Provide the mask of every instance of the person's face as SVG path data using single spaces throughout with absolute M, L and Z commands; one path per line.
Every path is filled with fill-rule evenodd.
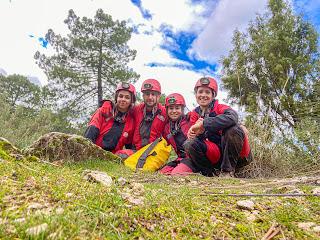
M 200 107 L 207 107 L 213 99 L 214 98 L 213 93 L 211 89 L 207 87 L 201 86 L 202 87 L 198 87 L 196 93 L 196 100 Z
M 118 93 L 117 100 L 117 107 L 120 112 L 124 112 L 128 111 L 129 108 L 131 104 L 131 93 L 128 91 L 124 90 L 120 90 Z
M 144 102 L 146 105 L 146 106 L 151 108 L 152 107 L 157 106 L 155 105 L 159 102 L 160 96 L 160 94 L 158 92 L 149 90 L 147 91 L 143 91 L 143 98 Z
M 167 109 L 167 114 L 170 120 L 171 119 L 172 121 L 176 121 L 181 115 L 182 117 L 183 111 L 183 107 L 181 105 L 177 105 L 173 104 L 175 105 L 169 105 Z

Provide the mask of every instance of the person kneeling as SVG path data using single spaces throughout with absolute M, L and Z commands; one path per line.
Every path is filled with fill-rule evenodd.
M 194 89 L 196 100 L 199 105 L 190 114 L 190 121 L 192 125 L 188 132 L 188 139 L 183 146 L 190 159 L 189 165 L 193 172 L 199 172 L 204 175 L 208 176 L 212 176 L 216 175 L 233 177 L 235 172 L 236 168 L 241 167 L 249 163 L 252 159 L 247 133 L 244 128 L 238 124 L 238 114 L 230 107 L 220 103 L 215 98 L 218 92 L 218 86 L 215 79 L 208 77 L 204 77 L 197 81 Z

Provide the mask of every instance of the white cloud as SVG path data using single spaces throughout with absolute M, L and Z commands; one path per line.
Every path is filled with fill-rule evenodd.
M 42 48 L 35 38 L 31 38 L 27 35 L 43 36 L 50 27 L 56 32 L 63 35 L 68 32 L 66 26 L 63 22 L 67 15 L 69 9 L 73 9 L 78 16 L 93 17 L 97 9 L 101 8 L 115 19 L 124 20 L 129 20 L 130 24 L 139 25 L 139 34 L 133 34 L 129 43 L 130 47 L 137 50 L 137 58 L 128 65 L 142 76 L 135 85 L 139 91 L 143 79 L 155 78 L 160 80 L 165 94 L 180 92 L 185 96 L 188 107 L 192 109 L 195 102 L 193 87 L 197 79 L 205 75 L 212 75 L 209 70 L 198 73 L 194 71 L 172 67 L 174 65 L 190 66 L 190 63 L 182 61 L 171 56 L 167 51 L 160 48 L 163 41 L 163 36 L 159 29 L 162 24 L 171 25 L 173 32 L 186 31 L 200 34 L 194 46 L 193 50 L 198 56 L 211 58 L 212 50 L 215 54 L 220 47 L 224 49 L 229 36 L 224 32 L 232 31 L 236 25 L 249 19 L 248 12 L 252 15 L 259 6 L 261 1 L 233 1 L 221 0 L 220 2 L 208 0 L 191 6 L 190 0 L 165 0 L 161 1 L 147 0 L 142 0 L 142 6 L 152 14 L 152 20 L 149 21 L 143 18 L 138 8 L 132 4 L 130 0 L 67 0 L 27 0 L 16 0 L 10 1 L 0 0 L 0 27 L 1 31 L 0 50 L 0 67 L 6 70 L 8 74 L 16 73 L 28 76 L 37 76 L 44 84 L 47 78 L 42 71 L 35 63 L 33 56 L 37 50 L 50 53 L 50 48 L 46 50 Z M 166 65 L 162 67 L 150 67 L 145 65 L 152 62 L 160 63 Z M 221 90 L 217 98 L 222 99 L 226 97 Z M 207 16 L 212 10 L 215 9 L 207 23 Z M 212 33 L 221 35 L 212 39 Z M 219 48 L 212 48 L 212 46 L 219 46 Z
M 265 9 L 267 0 L 244 0 L 240 1 L 228 0 L 220 0 L 213 11 L 203 30 L 193 44 L 192 49 L 190 49 L 189 54 L 199 59 L 206 60 L 212 63 L 217 62 L 221 56 L 227 53 L 231 46 L 232 35 L 235 29 L 244 30 L 250 20 L 254 19 L 257 12 L 260 12 Z

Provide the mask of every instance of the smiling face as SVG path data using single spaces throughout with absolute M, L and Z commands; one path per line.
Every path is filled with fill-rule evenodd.
M 214 97 L 213 93 L 211 89 L 207 87 L 201 86 L 202 87 L 198 87 L 195 96 L 196 96 L 196 100 L 200 107 L 205 107 L 209 106 L 209 105 L 214 98 Z
M 167 114 L 170 120 L 171 119 L 172 121 L 176 121 L 181 115 L 182 117 L 183 112 L 183 108 L 182 105 L 177 105 L 173 104 L 175 105 L 171 105 L 167 107 Z
M 117 95 L 117 107 L 120 112 L 127 112 L 131 104 L 131 93 L 128 91 L 124 90 L 120 90 Z
M 156 106 L 156 105 L 159 101 L 160 97 L 160 94 L 158 92 L 150 90 L 146 90 L 148 91 L 143 91 L 143 98 L 144 102 L 148 108 L 152 108 Z

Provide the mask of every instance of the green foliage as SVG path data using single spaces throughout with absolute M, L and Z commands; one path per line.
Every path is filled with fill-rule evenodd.
M 263 15 L 258 15 L 254 22 L 250 22 L 247 33 L 235 31 L 233 39 L 233 48 L 227 57 L 223 59 L 224 74 L 222 79 L 225 87 L 229 92 L 231 102 L 245 106 L 247 111 L 257 118 L 268 116 L 272 120 L 272 124 L 278 128 L 285 138 L 290 131 L 296 131 L 307 118 L 308 122 L 312 121 L 313 126 L 319 126 L 320 107 L 318 103 L 320 99 L 319 85 L 320 80 L 318 42 L 318 35 L 312 25 L 299 16 L 295 16 L 290 5 L 286 0 L 269 0 L 268 11 Z M 319 127 L 316 132 L 310 136 L 310 142 L 305 139 L 298 140 L 311 151 L 316 147 L 313 143 L 320 133 Z M 297 133 L 293 138 L 300 137 Z
M 65 22 L 70 32 L 66 37 L 56 34 L 51 28 L 46 35 L 46 39 L 56 52 L 53 56 L 47 56 L 36 51 L 35 58 L 37 63 L 45 72 L 49 79 L 49 88 L 57 93 L 60 103 L 60 107 L 79 115 L 88 115 L 90 111 L 98 105 L 92 100 L 96 99 L 96 103 L 100 103 L 103 97 L 107 98 L 111 98 L 115 90 L 116 84 L 122 81 L 127 82 L 135 82 L 139 76 L 133 70 L 128 68 L 127 64 L 135 58 L 136 51 L 129 48 L 127 44 L 131 36 L 132 30 L 126 26 L 126 21 L 113 21 L 110 15 L 104 13 L 102 9 L 97 10 L 96 14 L 93 19 L 85 17 L 81 19 L 71 9 Z
M 50 110 L 44 108 L 38 111 L 33 109 L 26 108 L 22 106 L 17 106 L 14 108 L 5 101 L 0 101 L 0 107 L 1 111 L 0 118 L 0 136 L 6 138 L 15 145 L 20 147 L 24 147 L 30 144 L 44 134 L 49 132 L 56 131 L 70 133 L 75 133 L 77 132 L 73 125 L 65 118 L 59 114 L 55 114 Z

